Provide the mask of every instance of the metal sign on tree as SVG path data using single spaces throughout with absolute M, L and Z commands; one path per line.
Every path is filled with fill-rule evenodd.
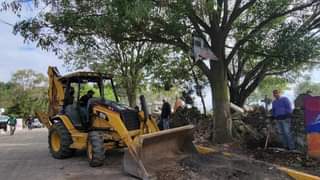
M 192 50 L 192 54 L 195 60 L 207 60 L 205 59 L 214 60 L 218 60 L 218 59 L 215 55 L 207 45 L 204 40 L 204 39 L 194 34 L 193 35 Z

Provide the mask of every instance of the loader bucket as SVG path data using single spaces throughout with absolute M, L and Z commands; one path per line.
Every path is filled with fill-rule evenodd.
M 52 125 L 50 121 L 49 120 L 49 115 L 47 113 L 41 112 L 36 112 L 36 116 L 38 117 L 39 121 L 49 129 Z
M 142 179 L 154 179 L 156 172 L 162 169 L 167 165 L 175 163 L 188 155 L 193 154 L 198 152 L 192 142 L 193 138 L 193 125 L 188 125 L 186 126 L 180 127 L 161 131 L 154 133 L 147 134 L 139 136 L 135 141 L 136 143 L 134 147 L 137 153 L 137 157 L 133 157 L 132 153 L 128 150 L 125 152 L 123 164 L 124 170 L 129 174 Z

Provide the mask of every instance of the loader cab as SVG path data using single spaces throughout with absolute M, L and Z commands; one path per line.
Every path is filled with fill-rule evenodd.
M 81 130 L 87 130 L 90 125 L 90 113 L 91 107 L 94 103 L 101 102 L 117 102 L 119 101 L 115 90 L 113 81 L 110 75 L 92 72 L 77 72 L 61 77 L 60 80 L 64 85 L 64 100 L 62 109 L 61 113 L 68 116 L 75 128 Z M 86 102 L 83 102 L 84 96 L 88 96 L 88 92 L 91 92 L 92 96 L 88 97 Z

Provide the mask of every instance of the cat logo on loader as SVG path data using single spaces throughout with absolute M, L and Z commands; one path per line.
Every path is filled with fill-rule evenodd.
M 189 154 L 197 152 L 193 142 L 193 126 L 191 125 L 160 131 L 154 119 L 150 117 L 144 96 L 140 97 L 142 112 L 135 109 L 119 103 L 111 75 L 94 72 L 77 72 L 61 76 L 56 67 L 48 67 L 49 85 L 49 112 L 45 113 L 38 112 L 37 114 L 42 123 L 49 129 L 49 135 L 48 140 L 50 152 L 54 158 L 61 159 L 71 157 L 76 150 L 86 150 L 88 159 L 90 166 L 100 166 L 104 164 L 106 150 L 118 148 L 125 148 L 123 164 L 124 169 L 127 173 L 142 179 L 151 179 L 164 161 L 165 160 L 175 160 Z M 86 93 L 84 89 L 90 89 L 95 92 L 93 97 L 89 99 L 87 105 L 80 101 L 80 96 Z M 111 89 L 113 96 L 108 99 L 105 93 L 110 91 Z

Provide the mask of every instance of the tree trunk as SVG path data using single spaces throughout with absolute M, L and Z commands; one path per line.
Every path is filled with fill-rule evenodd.
M 230 89 L 230 101 L 235 104 L 241 107 L 244 105 L 246 99 L 243 99 L 243 98 L 240 92 L 240 87 L 238 86 L 234 87 L 236 86 L 231 86 Z
M 127 81 L 127 85 L 126 89 L 129 105 L 130 107 L 134 107 L 138 104 L 136 104 L 137 92 L 137 88 L 135 80 L 133 78 L 132 80 L 128 78 Z
M 137 105 L 136 103 L 137 93 L 136 95 L 136 90 L 128 88 L 127 91 L 127 95 L 130 108 L 131 107 L 135 107 Z
M 205 116 L 206 114 L 206 107 L 205 102 L 201 91 L 199 94 L 199 96 L 200 96 L 203 108 L 203 112 Z
M 225 68 L 222 62 L 221 61 L 217 61 L 213 67 L 215 67 L 210 71 L 212 71 L 211 76 L 209 79 L 212 91 L 213 96 L 212 97 L 212 101 L 214 105 L 214 114 L 215 116 L 213 125 L 214 129 L 212 139 L 214 143 L 222 143 L 231 142 L 232 140 L 232 121 L 230 111 L 230 106 L 229 91 L 227 82 L 228 82 Z

